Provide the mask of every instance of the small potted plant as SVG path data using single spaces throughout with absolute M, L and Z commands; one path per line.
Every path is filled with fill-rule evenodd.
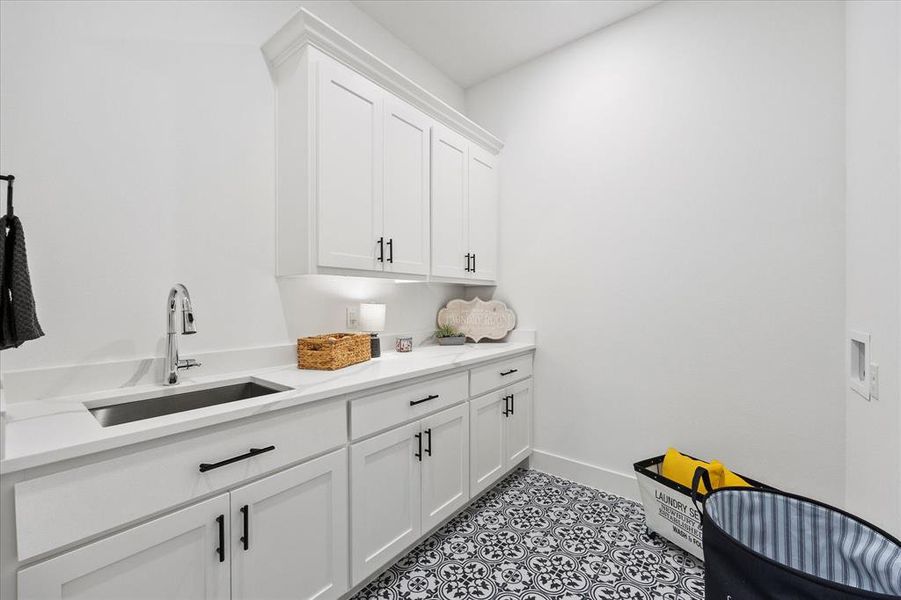
M 434 335 L 438 342 L 438 344 L 443 346 L 450 345 L 463 345 L 465 341 L 466 336 L 454 328 L 452 325 L 447 324 L 445 325 L 440 325 Z

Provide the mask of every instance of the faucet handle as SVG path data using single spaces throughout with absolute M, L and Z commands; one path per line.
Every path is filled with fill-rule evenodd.
M 177 369 L 187 369 L 195 367 L 201 367 L 202 363 L 194 359 L 189 358 L 187 359 L 180 359 L 177 364 Z
M 182 331 L 183 334 L 192 334 L 196 333 L 196 327 L 193 312 L 189 302 L 185 300 L 182 311 L 182 318 L 183 322 Z

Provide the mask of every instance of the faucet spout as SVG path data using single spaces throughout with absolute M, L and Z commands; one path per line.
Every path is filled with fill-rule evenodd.
M 184 334 L 196 334 L 196 326 L 189 292 L 183 284 L 177 283 L 170 290 L 167 301 L 167 341 L 166 372 L 164 384 L 171 385 L 178 383 L 178 370 L 200 366 L 201 363 L 193 359 L 179 359 L 178 338 L 179 333 Z M 179 296 L 181 300 L 181 327 L 178 326 Z

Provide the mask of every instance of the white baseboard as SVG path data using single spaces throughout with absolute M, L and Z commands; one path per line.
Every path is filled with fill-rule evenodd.
M 530 468 L 563 478 L 571 480 L 581 484 L 635 500 L 640 502 L 640 496 L 635 475 L 622 473 L 594 465 L 585 462 L 536 449 L 532 454 L 530 460 Z

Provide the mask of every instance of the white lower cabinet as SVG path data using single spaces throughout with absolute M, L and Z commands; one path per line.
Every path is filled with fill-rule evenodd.
M 511 468 L 530 455 L 532 444 L 532 378 L 473 400 L 470 404 L 471 484 L 471 496 L 475 496 L 489 487 Z
M 18 575 L 18 598 L 22 600 L 81 599 L 102 600 L 173 599 L 196 600 L 228 599 L 230 570 L 228 540 L 229 494 L 223 494 L 82 547 L 20 571 Z
M 436 526 L 467 503 L 469 499 L 469 408 L 467 403 L 436 414 L 421 421 L 423 440 L 421 509 L 422 529 L 424 533 Z
M 532 447 L 532 380 L 530 379 L 505 389 L 503 395 L 509 397 L 509 406 L 505 420 L 505 463 L 508 470 L 530 455 Z
M 25 569 L 18 575 L 18 597 L 23 600 L 76 599 L 106 600 L 213 599 L 335 599 L 347 590 L 347 452 L 343 449 L 122 532 Z
M 231 540 L 232 598 L 236 600 L 296 599 L 313 600 L 335 599 L 347 590 L 347 455 L 344 449 L 239 488 L 231 492 Z
M 124 484 L 104 488 L 115 492 L 108 502 L 157 494 L 172 506 L 185 506 L 170 499 L 219 494 L 96 540 L 101 531 L 116 531 L 108 523 L 135 523 L 137 518 L 95 519 L 92 528 L 50 536 L 38 527 L 38 543 L 25 544 L 28 558 L 48 555 L 47 551 L 91 539 L 84 531 L 93 532 L 95 540 L 18 570 L 17 597 L 22 600 L 156 600 L 160 599 L 209 600 L 335 600 L 385 567 L 529 456 L 532 448 L 532 357 L 530 353 L 352 399 L 286 413 L 278 423 L 262 420 L 236 426 L 229 437 L 217 442 L 204 434 L 165 448 L 190 450 L 180 462 L 162 461 L 163 452 L 151 449 L 22 482 L 16 488 L 16 509 L 28 518 L 15 525 L 36 523 L 42 497 L 63 508 L 67 497 L 79 516 L 110 510 L 85 491 L 98 482 L 116 482 L 99 476 L 106 471 L 129 473 L 128 468 L 150 464 L 157 475 L 140 494 Z M 182 484 L 206 456 L 226 456 L 260 440 L 275 441 L 280 454 L 240 455 L 205 471 L 192 489 Z M 516 377 L 525 378 L 471 400 L 466 399 Z M 146 516 L 162 514 L 150 500 L 140 505 Z M 180 484 L 178 497 L 169 492 L 173 485 Z M 79 486 L 63 487 L 68 479 L 77 481 Z
M 469 406 L 465 403 L 352 445 L 351 458 L 352 579 L 354 586 L 384 566 L 400 552 L 415 542 L 424 533 L 451 515 L 469 500 L 469 458 L 468 454 Z
M 421 489 L 420 482 L 421 462 L 419 458 L 421 443 L 420 423 L 416 422 L 351 445 L 351 511 L 352 545 L 351 556 L 353 585 L 374 572 L 404 548 L 419 538 L 421 529 L 420 500 Z

